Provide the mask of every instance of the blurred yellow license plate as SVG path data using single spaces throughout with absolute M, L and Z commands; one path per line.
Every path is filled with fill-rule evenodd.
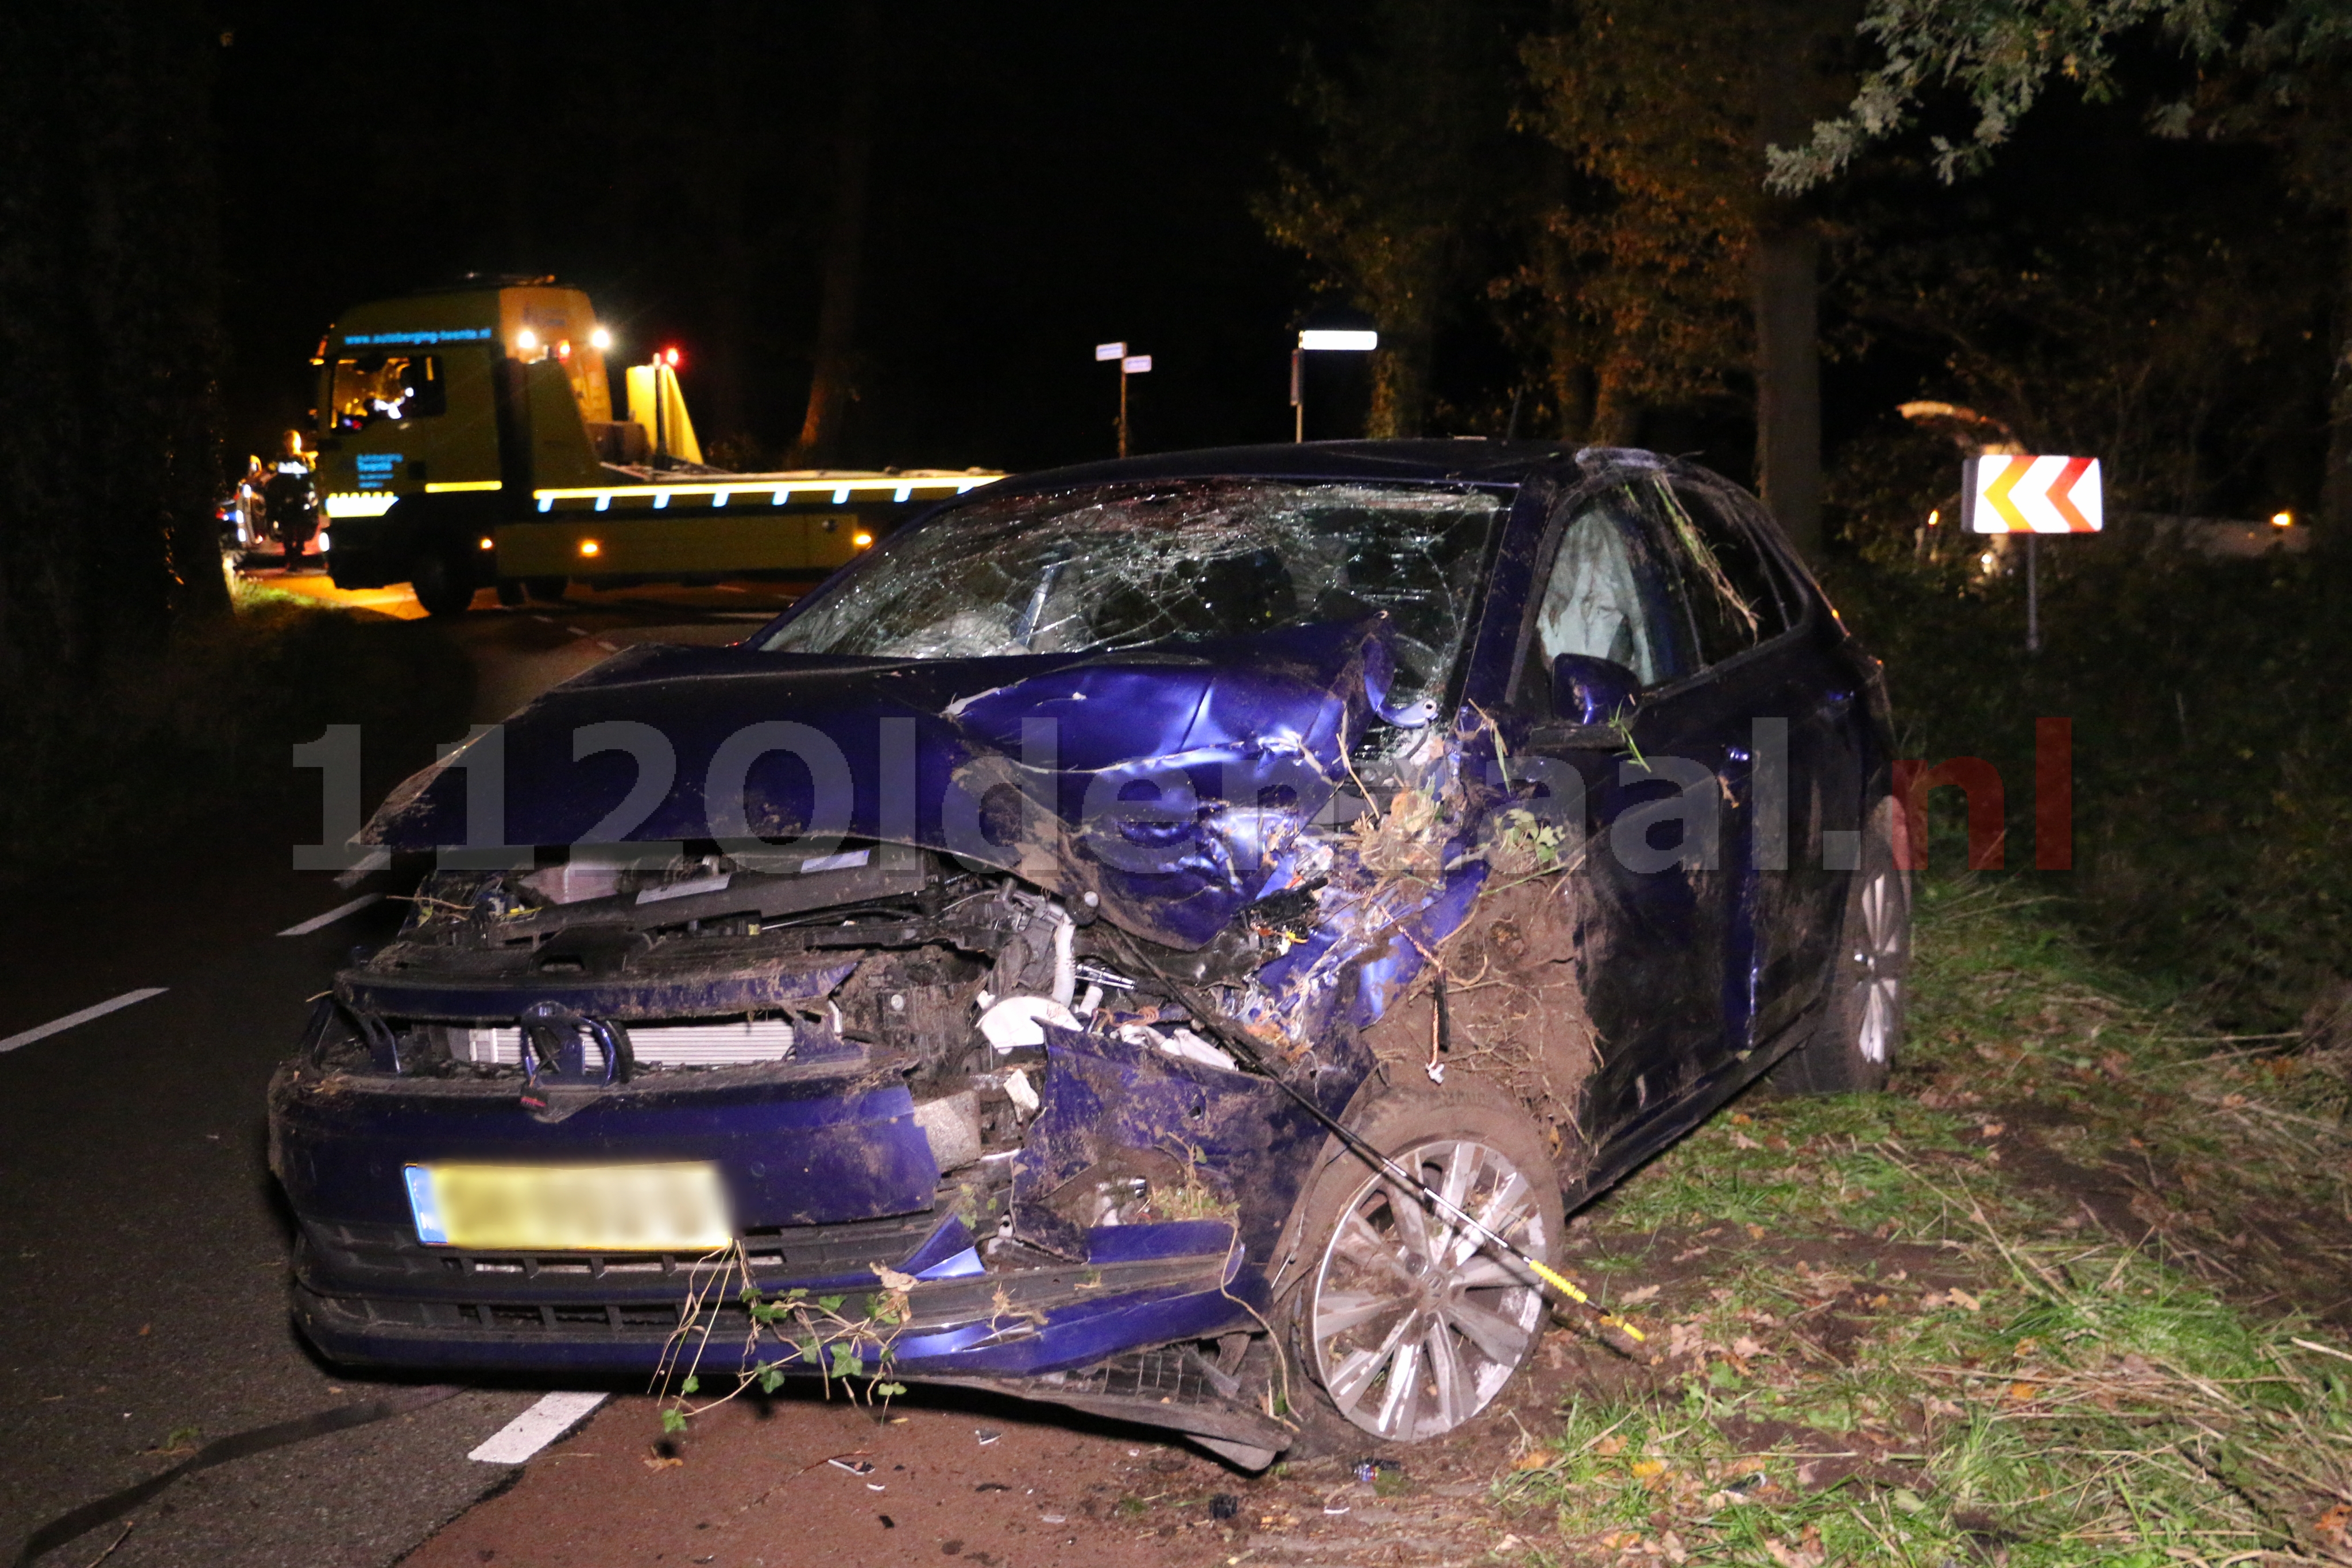
M 730 1245 L 734 1234 L 718 1167 L 694 1163 L 637 1166 L 513 1166 L 460 1165 L 408 1166 L 404 1172 L 420 1240 L 427 1244 L 494 1250 L 709 1250 Z

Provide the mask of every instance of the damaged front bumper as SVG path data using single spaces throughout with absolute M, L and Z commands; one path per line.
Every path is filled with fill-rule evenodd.
M 598 1089 L 576 1108 L 529 1115 L 519 1109 L 520 1074 L 494 1070 L 415 1076 L 370 1071 L 352 1055 L 365 1040 L 357 1030 L 340 1066 L 330 1040 L 281 1069 L 271 1087 L 271 1159 L 299 1219 L 292 1306 L 304 1335 L 335 1362 L 401 1368 L 654 1378 L 698 1356 L 704 1375 L 729 1373 L 745 1346 L 791 1373 L 826 1371 L 759 1334 L 751 1303 L 806 1291 L 856 1317 L 890 1281 L 902 1288 L 905 1315 L 888 1340 L 889 1376 L 988 1387 L 1180 1430 L 1247 1464 L 1266 1463 L 1289 1437 L 1240 1381 L 1244 1341 L 1262 1327 L 1272 1304 L 1264 1260 L 1288 1207 L 1307 1126 L 1268 1116 L 1264 1082 L 1115 1042 L 1067 1035 L 1024 1058 L 1042 1086 L 1021 1147 L 982 1154 L 944 1175 L 897 1052 L 845 1040 L 757 1066 L 652 1072 Z M 615 1166 L 689 1163 L 716 1168 L 735 1220 L 733 1248 L 711 1252 L 467 1249 L 422 1241 L 402 1176 L 411 1167 L 443 1165 L 512 1166 L 568 1161 Z M 1220 1218 L 1085 1225 L 1091 1195 L 1150 1166 L 1151 1143 L 1189 1129 L 1194 1150 L 1244 1159 L 1269 1178 Z

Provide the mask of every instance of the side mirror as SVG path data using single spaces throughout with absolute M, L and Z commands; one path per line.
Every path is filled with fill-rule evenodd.
M 1553 712 L 1559 718 L 1590 725 L 1605 724 L 1636 704 L 1642 683 L 1633 670 L 1609 660 L 1580 654 L 1566 653 L 1555 657 L 1552 667 Z

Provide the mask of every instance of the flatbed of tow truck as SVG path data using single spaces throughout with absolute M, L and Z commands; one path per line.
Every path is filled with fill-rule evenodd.
M 983 469 L 827 470 L 736 474 L 703 465 L 674 371 L 662 362 L 629 368 L 630 414 L 614 419 L 603 357 L 609 340 L 582 292 L 538 282 L 425 294 L 353 308 L 320 340 L 318 485 L 326 515 L 325 557 L 339 588 L 379 588 L 407 581 L 431 613 L 460 613 L 479 587 L 496 587 L 502 600 L 556 596 L 571 580 L 604 587 L 736 577 L 819 578 L 845 563 L 909 516 L 1002 476 Z

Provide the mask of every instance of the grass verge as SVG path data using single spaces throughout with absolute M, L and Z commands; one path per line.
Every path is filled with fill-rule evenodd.
M 1510 1528 L 1499 1555 L 1542 1564 L 1653 1560 L 1821 1568 L 1832 1562 L 1961 1564 L 2352 1563 L 2352 1165 L 2344 1047 L 2334 1039 L 2219 1040 L 2097 970 L 2056 920 L 1993 883 L 1955 881 L 1922 887 L 1910 1054 L 1890 1093 L 1818 1100 L 1753 1097 L 1645 1168 L 1572 1230 L 1575 1261 L 1651 1330 L 1657 1361 L 1636 1368 L 1586 1351 L 1587 1371 L 1551 1423 L 1529 1425 L 1520 1458 L 1492 1492 Z

